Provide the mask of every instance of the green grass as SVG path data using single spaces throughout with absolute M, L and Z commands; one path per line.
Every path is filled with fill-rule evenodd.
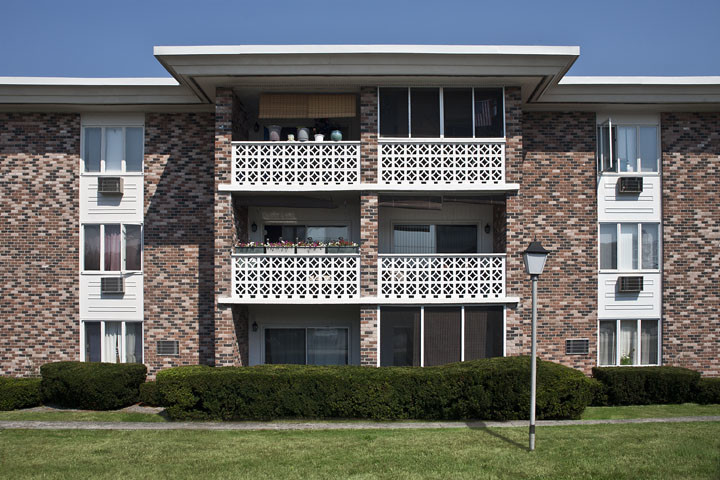
M 268 432 L 194 431 L 70 431 L 0 430 L 0 477 L 16 479 L 35 478 L 53 479 L 58 478 L 169 478 L 180 479 L 200 476 L 204 479 L 245 478 L 293 478 L 304 479 L 327 478 L 386 478 L 391 479 L 450 478 L 497 479 L 503 478 L 592 479 L 716 479 L 720 477 L 720 422 L 697 423 L 539 427 L 537 434 L 537 451 L 526 451 L 527 428 L 424 430 L 407 431 L 367 430 Z
M 167 421 L 164 417 L 158 414 L 111 411 L 6 411 L 0 411 L 0 421 L 88 421 L 111 422 L 163 422 Z
M 582 419 L 588 420 L 605 419 L 623 419 L 646 418 L 660 418 L 690 416 L 720 416 L 720 405 L 701 405 L 690 403 L 675 405 L 655 405 L 633 406 L 595 407 L 588 407 L 582 415 Z

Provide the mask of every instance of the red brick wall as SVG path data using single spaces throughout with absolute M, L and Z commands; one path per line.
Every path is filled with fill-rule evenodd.
M 79 360 L 79 308 L 78 304 L 79 272 L 79 188 L 80 116 L 76 114 L 19 114 L 0 114 L 0 245 L 0 308 L 2 324 L 0 328 L 0 374 L 22 376 L 39 374 L 39 366 L 48 361 Z
M 364 183 L 377 183 L 377 160 L 378 136 L 377 132 L 378 126 L 378 99 L 376 87 L 361 87 L 360 104 L 361 138 L 361 181 Z
M 213 135 L 214 125 L 212 113 L 177 113 L 173 114 L 147 114 L 145 130 L 145 197 L 144 268 L 145 359 L 151 374 L 163 368 L 180 365 L 210 363 L 213 359 L 213 299 L 214 277 L 213 226 Z M 157 357 L 157 340 L 178 340 L 180 356 Z
M 520 183 L 519 193 L 507 195 L 507 276 L 508 295 L 521 297 L 520 303 L 507 309 L 507 355 L 528 354 L 530 350 L 531 299 L 530 278 L 524 271 L 522 252 L 535 237 L 551 252 L 538 287 L 538 354 L 541 358 L 558 362 L 589 372 L 596 362 L 597 296 L 597 221 L 595 159 L 595 114 L 575 112 L 518 113 L 519 91 L 508 88 L 508 182 Z M 590 348 L 589 355 L 565 355 L 565 340 L 569 338 L 589 338 Z M 522 137 L 522 158 L 518 153 L 518 139 Z
M 661 115 L 663 205 L 663 363 L 691 368 L 709 376 L 720 376 L 720 113 L 666 113 Z

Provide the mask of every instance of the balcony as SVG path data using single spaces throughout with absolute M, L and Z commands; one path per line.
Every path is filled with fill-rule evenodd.
M 450 301 L 454 300 L 479 302 L 506 299 L 505 271 L 506 259 L 505 254 L 379 254 L 379 290 L 378 297 L 382 300 L 391 300 L 426 303 Z
M 243 142 L 232 142 L 232 185 L 247 190 L 262 190 L 276 188 L 288 189 L 299 188 L 330 189 L 340 189 L 356 187 L 360 185 L 360 142 L 355 141 L 333 142 L 299 142 L 295 141 L 261 142 Z
M 378 156 L 379 172 L 379 183 L 387 186 L 446 187 L 470 186 L 483 187 L 501 185 L 505 183 L 505 141 L 438 139 L 402 140 L 380 140 Z
M 291 303 L 306 301 L 312 303 L 342 303 L 348 300 L 360 299 L 360 256 L 356 254 L 320 254 L 314 255 L 292 254 L 285 255 L 277 254 L 233 254 L 232 259 L 232 276 L 233 282 L 232 299 L 246 303 Z

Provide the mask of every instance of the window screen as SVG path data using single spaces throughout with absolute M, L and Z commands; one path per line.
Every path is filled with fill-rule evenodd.
M 418 138 L 436 138 L 440 137 L 440 100 L 438 88 L 411 88 L 411 136 Z
M 381 88 L 379 91 L 379 111 L 380 135 L 386 137 L 407 137 L 409 132 L 408 129 L 408 88 Z
M 381 349 L 380 354 L 381 366 L 420 366 L 420 308 L 385 308 L 381 310 L 380 333 Z
M 461 361 L 461 309 L 457 307 L 427 307 L 424 311 L 424 366 L 439 365 Z
M 503 307 L 465 307 L 465 360 L 495 357 L 503 355 Z

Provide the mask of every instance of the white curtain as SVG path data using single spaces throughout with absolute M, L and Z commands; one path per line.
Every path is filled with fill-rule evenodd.
M 307 332 L 308 364 L 315 365 L 346 365 L 348 362 L 348 333 L 347 329 L 339 328 L 309 328 Z
M 655 269 L 659 268 L 658 247 L 659 242 L 658 235 L 658 224 L 642 224 L 642 269 Z
M 642 320 L 641 327 L 641 364 L 646 365 L 658 364 L 658 322 L 655 320 Z
M 600 336 L 599 340 L 600 356 L 600 365 L 616 365 L 616 322 L 614 321 L 600 321 Z
M 106 128 L 105 131 L 106 138 L 105 153 L 105 172 L 122 172 L 123 144 L 123 133 L 122 128 Z
M 619 263 L 618 268 L 621 270 L 633 270 L 638 268 L 638 228 L 637 224 L 621 224 L 619 247 Z
M 636 155 L 636 127 L 618 127 L 617 132 L 617 141 L 618 157 L 621 172 L 631 172 L 636 171 L 636 166 L 637 162 Z
M 122 349 L 121 342 L 122 338 L 121 331 L 121 322 L 105 322 L 104 349 L 104 357 L 102 361 L 112 363 L 120 363 L 122 360 Z
M 104 231 L 105 261 L 105 271 L 121 271 L 121 234 L 120 225 L 112 224 L 104 225 Z
M 620 349 L 621 365 L 623 362 L 623 357 L 629 360 L 629 364 L 636 365 L 637 355 L 636 349 L 637 341 L 636 343 L 637 335 L 637 321 L 633 320 L 621 321 L 620 344 Z

